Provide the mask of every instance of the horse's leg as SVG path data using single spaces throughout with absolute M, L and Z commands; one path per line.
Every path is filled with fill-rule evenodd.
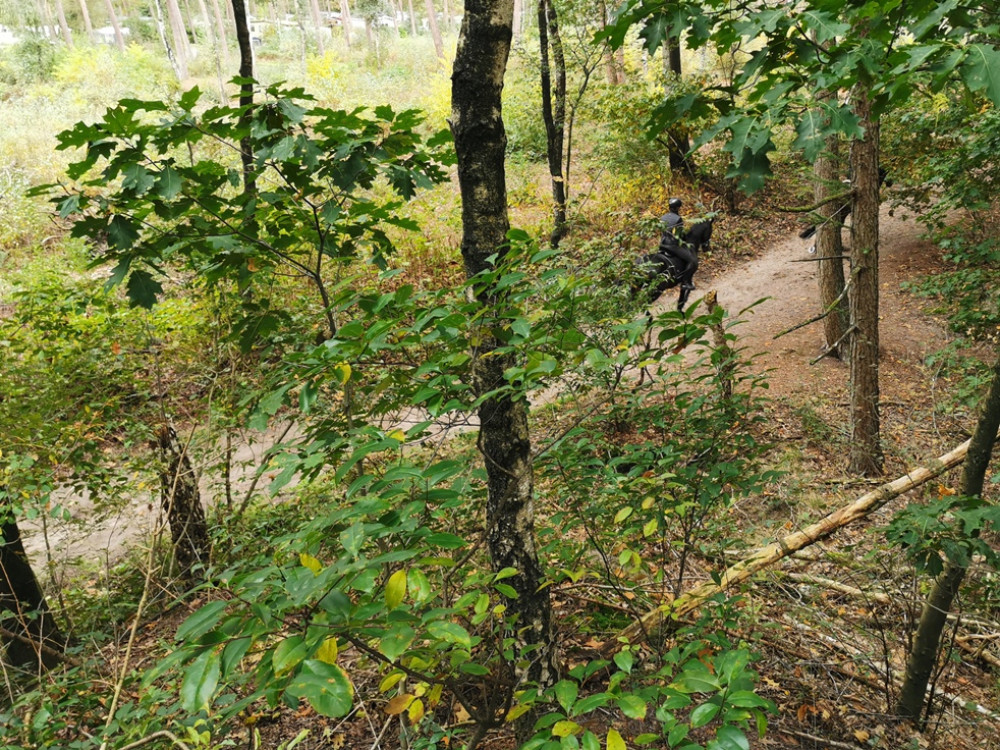
M 678 311 L 683 313 L 686 304 L 690 296 L 691 288 L 687 285 L 681 285 L 677 306 Z

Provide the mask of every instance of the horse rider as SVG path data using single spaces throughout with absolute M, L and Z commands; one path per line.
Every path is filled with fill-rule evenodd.
M 694 290 L 693 276 L 698 267 L 698 260 L 696 255 L 683 239 L 683 217 L 679 214 L 683 204 L 679 198 L 671 198 L 668 202 L 669 212 L 660 218 L 663 231 L 659 248 L 660 252 L 679 258 L 686 265 L 679 275 L 682 290 L 690 291 Z

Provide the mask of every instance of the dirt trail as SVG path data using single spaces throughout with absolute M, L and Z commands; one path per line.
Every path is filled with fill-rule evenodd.
M 717 290 L 719 303 L 742 320 L 734 330 L 754 372 L 768 372 L 771 397 L 799 403 L 818 396 L 846 407 L 848 370 L 842 363 L 827 358 L 810 365 L 822 348 L 822 325 L 815 323 L 775 340 L 774 335 L 805 321 L 819 312 L 815 263 L 809 262 L 808 243 L 792 234 L 780 240 L 758 258 L 715 275 L 698 279 L 699 288 L 692 300 L 711 289 Z M 901 291 L 900 284 L 936 270 L 940 260 L 932 245 L 919 238 L 921 228 L 912 218 L 883 211 L 881 219 L 881 288 L 882 394 L 890 424 L 898 387 L 905 387 L 909 394 L 927 378 L 916 377 L 927 354 L 943 346 L 948 334 L 919 310 L 920 301 Z M 160 520 L 157 496 L 146 493 L 111 515 L 95 521 L 92 504 L 85 498 L 62 498 L 75 512 L 73 522 L 48 522 L 46 531 L 55 569 L 77 569 L 77 561 L 102 567 L 119 560 L 128 545 L 149 537 Z M 233 491 L 238 500 L 250 485 L 256 467 L 277 434 L 254 435 L 252 443 L 238 446 L 234 462 L 239 468 L 233 479 Z M 25 523 L 26 548 L 38 566 L 46 559 L 46 537 L 38 523 Z M 471 418 L 441 430 L 443 435 L 472 429 L 476 421 Z M 219 480 L 202 479 L 203 495 L 219 495 Z M 656 305 L 670 308 L 676 303 L 676 292 L 669 292 Z M 399 416 L 400 427 L 423 419 L 423 414 Z M 897 417 L 912 417 L 909 406 Z

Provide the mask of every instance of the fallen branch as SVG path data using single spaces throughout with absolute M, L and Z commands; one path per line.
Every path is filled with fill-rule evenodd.
M 860 267 L 852 272 L 843 289 L 837 297 L 829 304 L 825 310 L 816 316 L 801 323 L 795 325 L 774 335 L 771 340 L 775 340 L 799 329 L 821 320 L 833 313 L 841 302 L 846 296 L 850 288 L 860 269 Z
M 660 606 L 644 615 L 602 646 L 600 650 L 605 657 L 612 655 L 622 642 L 632 642 L 648 633 L 658 631 L 667 620 L 676 620 L 697 609 L 707 600 L 784 558 L 827 537 L 841 528 L 869 514 L 900 495 L 923 484 L 960 464 L 965 459 L 971 439 L 925 466 L 916 468 L 894 481 L 881 486 L 804 529 L 790 534 L 726 569 L 718 579 L 719 583 L 709 582 L 695 587 L 672 602 Z

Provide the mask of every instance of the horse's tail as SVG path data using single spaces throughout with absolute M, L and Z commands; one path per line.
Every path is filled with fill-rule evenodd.
M 808 227 L 798 234 L 801 239 L 808 239 L 812 237 L 816 233 L 817 229 L 817 225 L 813 225 Z

